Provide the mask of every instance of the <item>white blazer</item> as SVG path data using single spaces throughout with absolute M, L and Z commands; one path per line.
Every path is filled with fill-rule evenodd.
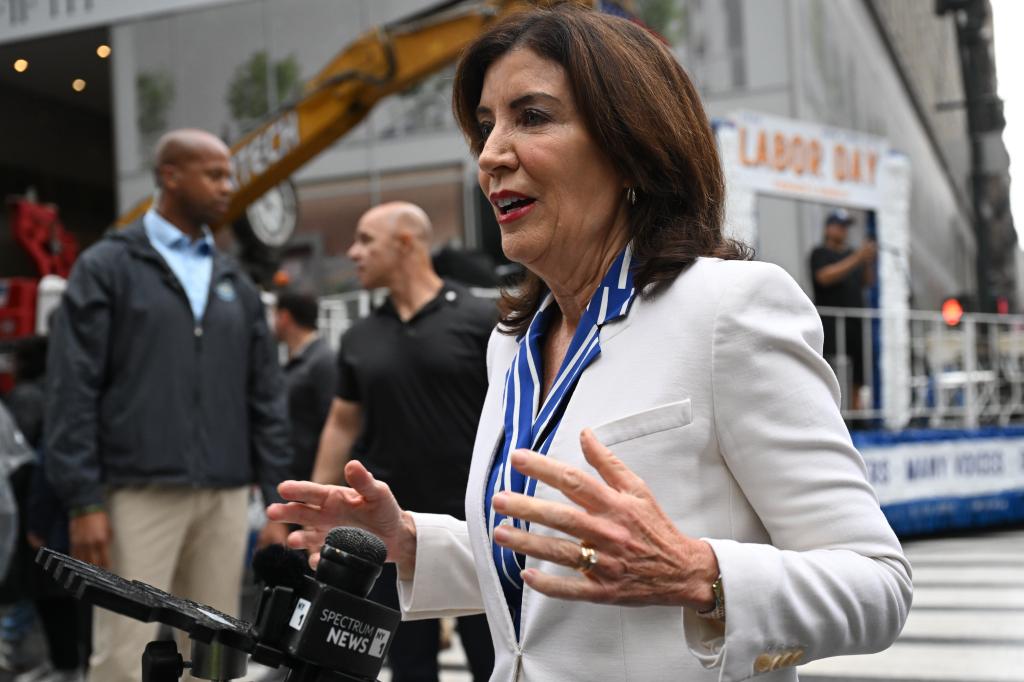
M 650 486 L 662 507 L 683 533 L 710 541 L 722 573 L 727 615 L 724 628 L 680 607 L 622 607 L 551 599 L 526 587 L 522 604 L 521 641 L 517 641 L 492 559 L 483 506 L 485 483 L 501 440 L 503 383 L 517 344 L 513 337 L 493 334 L 488 351 L 489 389 L 480 420 L 466 498 L 467 523 L 439 515 L 415 514 L 418 541 L 414 579 L 398 584 L 405 619 L 486 612 L 497 656 L 492 680 L 566 681 L 623 680 L 642 682 L 705 680 L 797 680 L 794 664 L 835 655 L 874 652 L 888 647 L 902 629 L 912 599 L 910 568 L 866 478 L 863 460 L 852 444 L 838 408 L 839 389 L 834 374 L 821 356 L 822 327 L 815 309 L 798 285 L 780 268 L 767 263 L 700 259 L 655 299 L 636 299 L 628 316 L 607 324 L 601 331 L 601 354 L 582 375 L 548 455 L 596 474 L 583 459 L 578 434 L 587 426 Z M 529 558 L 526 566 L 557 574 L 570 574 L 568 568 Z M 558 491 L 539 483 L 536 497 L 566 502 Z M 531 532 L 554 534 L 535 523 Z

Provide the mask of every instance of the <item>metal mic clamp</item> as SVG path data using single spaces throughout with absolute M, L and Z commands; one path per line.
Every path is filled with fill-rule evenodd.
M 146 645 L 142 658 L 142 682 L 173 682 L 179 679 L 186 668 L 191 668 L 192 676 L 200 679 L 222 681 L 237 679 L 244 676 L 247 671 L 247 654 L 243 651 L 225 646 L 219 642 L 206 643 L 196 640 L 191 640 L 191 662 L 184 661 L 174 641 L 152 641 Z
M 178 651 L 174 641 L 152 641 L 146 645 L 142 658 L 142 682 L 173 682 L 181 677 L 185 667 L 182 657 Z
M 191 673 L 193 677 L 208 680 L 230 680 L 243 677 L 247 671 L 248 654 L 244 651 L 228 647 L 217 641 L 207 643 L 192 639 L 191 653 L 192 657 L 191 666 Z

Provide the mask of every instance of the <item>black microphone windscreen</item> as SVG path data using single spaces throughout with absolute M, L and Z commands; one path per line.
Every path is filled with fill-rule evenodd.
M 369 562 L 375 566 L 382 566 L 387 556 L 387 547 L 379 537 L 367 531 L 351 527 L 336 527 L 327 534 L 325 544 Z
M 252 561 L 252 566 L 256 579 L 265 583 L 269 587 L 281 586 L 285 587 L 298 588 L 303 583 L 303 576 L 307 574 L 308 564 L 301 553 L 278 544 L 272 544 L 255 552 Z

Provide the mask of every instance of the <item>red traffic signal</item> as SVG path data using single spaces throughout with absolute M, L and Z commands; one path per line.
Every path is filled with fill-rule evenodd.
M 956 298 L 952 297 L 944 300 L 941 309 L 942 318 L 948 326 L 953 327 L 957 326 L 960 322 L 964 312 L 963 304 Z

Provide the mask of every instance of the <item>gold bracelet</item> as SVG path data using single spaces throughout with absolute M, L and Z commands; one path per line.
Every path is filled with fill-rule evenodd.
M 722 583 L 722 577 L 720 574 L 711 586 L 714 597 L 714 605 L 709 609 L 705 611 L 695 611 L 700 618 L 719 620 L 725 621 L 725 598 Z

